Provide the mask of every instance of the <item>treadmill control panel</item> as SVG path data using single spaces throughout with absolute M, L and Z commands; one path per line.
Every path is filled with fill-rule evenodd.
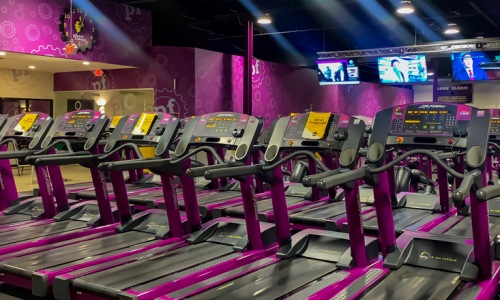
M 163 156 L 174 139 L 180 126 L 180 120 L 176 117 L 165 113 L 153 112 L 148 112 L 146 113 L 138 113 L 123 117 L 119 120 L 108 141 L 105 147 L 105 151 L 108 152 L 114 149 L 115 147 L 125 143 L 134 143 L 140 145 L 157 145 L 156 150 L 156 155 Z
M 469 126 L 473 112 L 472 107 L 465 105 L 441 104 L 411 104 L 394 107 L 391 112 L 391 119 L 387 142 L 388 145 L 401 146 L 407 146 L 412 145 L 422 147 L 456 147 L 461 148 L 466 147 Z M 484 110 L 476 111 L 477 117 L 484 116 Z
M 490 139 L 492 141 L 499 141 L 500 139 L 500 118 L 496 117 L 495 117 L 491 119 L 490 136 L 489 140 Z
M 83 110 L 79 111 L 69 112 L 64 115 L 57 118 L 54 125 L 43 142 L 42 147 L 46 147 L 50 144 L 58 140 L 67 140 L 74 143 L 84 143 L 84 150 L 89 150 L 97 145 L 105 128 L 109 125 L 109 119 L 104 115 L 97 111 L 89 110 Z
M 33 112 L 24 113 L 8 118 L 0 132 L 0 140 L 7 138 L 12 138 L 17 140 L 30 141 L 29 149 L 39 149 L 44 138 L 52 124 L 54 120 L 48 115 L 43 113 Z
M 257 139 L 262 127 L 262 120 L 249 115 L 232 112 L 219 112 L 195 117 L 191 119 L 184 125 L 184 129 L 178 145 L 175 152 L 177 157 L 187 153 L 190 147 L 209 145 L 207 146 L 221 146 L 232 150 L 236 149 L 235 158 L 241 160 L 246 158 Z
M 108 132 L 112 132 L 116 127 L 123 116 L 113 116 L 113 117 L 109 123 L 105 131 Z

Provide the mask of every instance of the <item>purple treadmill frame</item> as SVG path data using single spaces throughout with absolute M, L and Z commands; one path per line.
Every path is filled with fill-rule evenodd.
M 11 206 L 12 202 L 16 201 L 19 198 L 13 173 L 10 163 L 9 159 L 1 159 L 0 162 L 0 212 Z M 7 152 L 7 145 L 2 145 L 0 148 L 0 152 Z

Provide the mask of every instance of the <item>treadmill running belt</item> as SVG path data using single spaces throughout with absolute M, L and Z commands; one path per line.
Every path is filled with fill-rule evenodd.
M 256 202 L 257 204 L 257 209 L 259 213 L 265 212 L 271 210 L 273 208 L 271 199 L 267 199 L 265 200 L 261 200 Z M 244 212 L 244 209 L 242 205 L 237 206 L 225 209 L 225 215 L 232 216 L 243 216 Z M 302 198 L 298 197 L 286 197 L 286 202 L 287 206 L 290 206 L 296 203 L 306 201 Z
M 403 230 L 407 227 L 423 219 L 432 214 L 432 211 L 404 208 L 401 208 L 393 210 L 393 215 L 395 228 L 397 232 L 401 232 Z M 372 230 L 378 230 L 378 225 L 376 217 L 367 220 L 362 222 L 365 229 Z
M 112 297 L 117 297 L 117 294 L 124 290 L 134 286 L 139 285 L 194 266 L 213 259 L 230 254 L 234 251 L 232 247 L 225 245 L 205 242 L 200 244 L 187 246 L 173 251 L 166 251 L 150 257 L 124 265 L 81 277 L 74 280 L 72 285 L 76 288 L 86 290 L 92 293 L 97 293 Z M 139 256 L 143 254 L 138 253 Z
M 75 193 L 73 198 L 75 197 L 79 199 L 95 199 L 96 197 L 95 191 L 93 187 L 89 189 L 81 191 Z M 127 185 L 127 192 L 136 191 L 142 189 L 153 188 L 155 187 L 160 188 L 156 185 L 136 185 L 130 184 L 132 185 Z M 110 194 L 114 194 L 114 192 L 111 184 L 108 184 L 108 193 Z
M 197 195 L 198 205 L 209 204 L 207 203 L 219 202 L 230 199 L 237 198 L 241 198 L 242 196 L 240 191 L 227 191 L 223 192 L 217 192 L 204 195 Z M 184 203 L 183 199 L 179 199 L 179 206 L 184 209 Z
M 323 224 L 327 218 L 334 217 L 346 213 L 345 204 L 344 200 L 339 202 L 332 203 L 294 214 L 290 218 L 291 222 L 300 223 L 319 223 Z
M 6 245 L 20 242 L 33 239 L 37 239 L 41 237 L 53 235 L 75 230 L 78 230 L 83 228 L 87 228 L 86 222 L 83 222 L 70 220 L 68 221 L 55 222 L 50 224 L 39 226 L 24 228 L 21 230 L 16 230 L 4 233 L 0 233 L 0 245 Z
M 0 270 L 6 270 L 13 273 L 22 274 L 30 277 L 32 272 L 76 261 L 104 253 L 113 251 L 118 249 L 127 248 L 134 245 L 150 241 L 155 239 L 152 234 L 131 231 L 79 243 L 70 245 L 65 247 L 57 248 L 35 253 L 20 257 L 6 260 L 0 263 Z
M 376 300 L 386 300 L 390 299 L 399 300 L 403 299 L 408 300 L 440 300 L 447 299 L 453 293 L 460 281 L 458 274 L 443 271 L 414 267 L 405 265 L 393 272 L 364 296 L 363 299 Z
M 189 299 L 193 300 L 222 299 L 250 299 L 254 300 L 259 299 L 266 300 L 280 298 L 315 280 L 328 274 L 336 270 L 336 264 L 328 262 L 299 257 L 280 261 L 272 265 L 238 278 L 232 281 L 206 291 Z
M 445 235 L 465 237 L 472 237 L 473 234 L 472 229 L 472 224 L 471 217 L 467 217 L 463 219 L 449 230 L 444 233 Z M 489 216 L 490 228 L 490 237 L 493 238 L 497 236 L 500 232 L 500 217 L 495 217 Z
M 14 223 L 27 221 L 32 220 L 34 220 L 30 217 L 32 216 L 19 214 L 14 214 L 12 215 L 4 215 L 0 216 L 0 225 L 5 225 Z

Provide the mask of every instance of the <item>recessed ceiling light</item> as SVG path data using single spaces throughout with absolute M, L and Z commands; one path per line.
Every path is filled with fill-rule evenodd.
M 82 64 L 84 65 L 88 65 L 91 63 L 88 61 L 83 61 Z
M 397 10 L 397 13 L 404 14 L 410 14 L 414 12 L 415 10 L 415 9 L 411 1 L 406 0 L 402 0 Z
M 33 69 L 37 68 L 33 65 L 28 66 L 29 69 Z
M 270 16 L 268 15 L 270 14 L 266 14 L 262 16 L 257 19 L 257 23 L 265 25 L 273 23 L 272 22 L 272 20 Z
M 5 56 L 7 53 L 4 51 L 0 51 L 0 56 Z
M 450 23 L 445 29 L 444 34 L 456 34 L 460 32 L 459 28 L 458 28 L 457 24 L 453 23 Z

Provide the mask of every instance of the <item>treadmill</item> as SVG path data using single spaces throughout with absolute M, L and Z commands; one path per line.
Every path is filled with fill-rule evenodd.
M 34 226 L 17 227 L 16 230 L 7 230 L 0 232 L 0 255 L 4 258 L 35 252 L 44 249 L 70 244 L 79 241 L 85 240 L 112 233 L 116 216 L 116 210 L 104 196 L 104 192 L 98 194 L 97 201 L 89 201 L 69 205 L 59 166 L 35 165 L 39 181 L 40 192 L 43 197 L 38 211 L 33 204 L 23 206 L 22 202 L 15 212 L 25 219 L 26 206 L 37 212 L 42 212 L 46 220 L 37 222 Z M 66 145 L 71 152 L 72 145 L 83 144 L 86 151 L 82 152 L 94 151 L 104 128 L 109 120 L 98 112 L 86 110 L 74 112 L 70 112 L 57 118 L 49 131 L 45 133 L 45 126 L 52 122 L 46 115 L 29 113 L 24 116 L 14 119 L 7 134 L 14 135 L 17 127 L 28 126 L 35 136 L 42 132 L 45 137 L 40 143 L 42 148 L 36 151 L 30 150 L 14 152 L 19 157 L 23 156 L 29 164 L 34 155 L 54 152 L 54 146 L 61 143 Z M 61 154 L 46 154 L 59 160 L 68 155 L 78 155 L 79 152 Z M 5 274 L 0 274 L 5 282 L 20 283 L 15 279 L 8 278 Z M 93 172 L 93 179 L 103 185 L 98 172 Z M 107 207 L 108 209 L 100 212 L 98 208 Z M 40 140 L 35 137 L 31 142 L 34 143 Z M 22 130 L 20 136 L 24 134 Z
M 201 221 L 193 179 L 187 177 L 186 171 L 189 167 L 190 157 L 202 151 L 211 152 L 220 164 L 200 168 L 218 168 L 227 166 L 216 152 L 216 148 L 223 146 L 230 150 L 235 150 L 235 160 L 232 164 L 243 166 L 249 161 L 252 147 L 262 126 L 262 121 L 252 116 L 231 112 L 219 112 L 195 117 L 189 120 L 177 145 L 174 157 L 167 159 L 152 159 L 125 161 L 101 164 L 100 169 L 118 173 L 129 169 L 146 168 L 164 176 L 180 176 L 186 205 L 187 227 L 192 233 L 181 247 L 159 246 L 128 251 L 108 257 L 99 257 L 92 261 L 92 265 L 84 265 L 69 267 L 55 278 L 53 288 L 54 296 L 59 299 L 74 299 L 91 297 L 112 298 L 124 297 L 149 298 L 162 291 L 164 286 L 168 291 L 172 278 L 176 278 L 176 287 L 190 287 L 194 281 L 214 276 L 224 278 L 260 267 L 273 261 L 267 257 L 276 250 L 274 225 L 259 222 L 251 208 L 255 205 L 253 179 L 249 176 L 239 177 L 243 199 L 247 204 L 246 220 L 226 218 L 213 219 L 200 227 Z M 164 189 L 166 198 L 167 210 L 171 212 L 177 210 L 175 191 L 170 180 L 165 180 Z M 157 152 L 166 150 L 164 141 L 165 133 L 161 136 Z M 35 276 L 41 276 L 48 270 L 39 270 Z M 155 224 L 167 218 L 156 219 Z M 118 197 L 116 201 L 121 201 L 126 198 Z M 138 227 L 135 231 L 146 231 Z M 173 220 L 170 213 L 168 219 Z
M 372 270 L 392 270 L 385 278 L 372 287 L 364 285 L 363 299 L 407 299 L 411 300 L 424 299 L 492 299 L 496 296 L 500 277 L 500 262 L 492 260 L 492 244 L 489 234 L 487 201 L 500 195 L 500 185 L 484 187 L 482 171 L 485 165 L 490 121 L 490 112 L 465 105 L 442 103 L 414 103 L 383 110 L 377 114 L 370 145 L 367 165 L 359 170 L 332 176 L 317 183 L 320 188 L 326 189 L 333 185 L 344 184 L 356 179 L 372 180 L 378 184 L 373 184 L 380 232 L 379 239 L 384 257 L 383 266 L 375 266 Z M 453 194 L 454 203 L 463 206 L 466 198 L 470 196 L 472 225 L 473 231 L 472 237 L 460 237 L 407 230 L 396 240 L 393 220 L 390 216 L 392 211 L 389 199 L 387 176 L 386 172 L 393 166 L 412 155 L 427 155 L 445 171 L 457 178 L 463 179 L 459 187 Z M 459 173 L 442 161 L 443 155 L 429 150 L 422 150 L 418 148 L 450 150 L 450 156 L 457 155 L 455 151 L 465 150 L 467 159 L 465 165 L 467 173 Z M 407 152 L 390 163 L 384 165 L 384 148 L 398 145 L 416 148 Z M 347 298 L 361 296 L 350 290 L 359 286 L 354 283 L 346 286 L 337 294 Z M 418 124 L 417 128 L 407 125 Z M 433 114 L 440 123 L 434 121 Z
M 217 285 L 192 297 L 186 289 L 164 294 L 157 299 L 168 299 L 189 297 L 195 299 L 308 299 L 321 289 L 325 288 L 335 290 L 344 283 L 359 280 L 373 282 L 384 276 L 385 272 L 368 272 L 368 267 L 378 263 L 378 243 L 376 238 L 365 237 L 361 229 L 344 233 L 313 229 L 305 229 L 291 236 L 283 190 L 279 188 L 281 171 L 279 165 L 297 156 L 305 156 L 314 160 L 324 173 L 333 174 L 354 169 L 358 161 L 359 150 L 364 129 L 363 121 L 344 115 L 325 114 L 313 112 L 282 118 L 278 123 L 265 156 L 266 163 L 262 165 L 206 172 L 207 179 L 230 174 L 234 176 L 256 173 L 270 181 L 272 187 L 278 240 L 280 247 L 275 258 L 275 263 L 261 269 Z M 359 196 L 357 180 L 352 186 L 344 186 L 347 210 L 351 224 L 360 224 L 359 204 L 356 200 Z M 342 149 L 339 162 L 341 169 L 331 170 L 315 157 L 315 152 L 324 152 L 331 148 Z M 280 160 L 280 151 L 287 151 L 291 154 Z

